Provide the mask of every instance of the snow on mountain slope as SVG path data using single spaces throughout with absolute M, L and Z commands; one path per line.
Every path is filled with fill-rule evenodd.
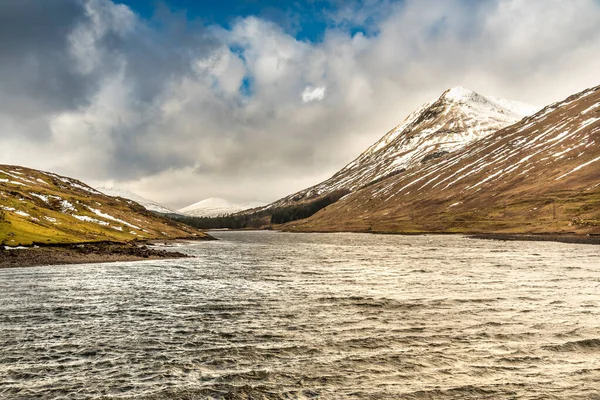
M 275 208 L 309 200 L 332 192 L 339 189 L 347 189 L 353 191 L 389 176 L 402 173 L 406 170 L 422 166 L 448 153 L 456 151 L 473 142 L 514 123 L 526 116 L 537 111 L 539 107 L 493 97 L 485 97 L 461 86 L 445 91 L 440 98 L 425 104 L 406 118 L 402 123 L 389 132 L 357 158 L 329 179 L 315 186 L 301 191 L 270 204 L 267 208 Z
M 307 219 L 293 222 L 295 230 L 341 231 L 434 232 L 568 233 L 600 234 L 600 85 L 571 96 L 563 101 L 548 106 L 537 113 L 490 135 L 438 160 L 381 181 L 349 195 Z
M 124 242 L 133 240 L 146 239 L 202 238 L 208 236 L 195 229 L 159 216 L 146 210 L 134 201 L 106 195 L 74 179 L 47 172 L 11 165 L 0 165 L 0 245 L 16 246 L 37 243 L 51 244 L 108 241 Z
M 148 210 L 151 211 L 163 214 L 178 214 L 178 212 L 153 201 L 145 198 L 134 193 L 126 190 L 112 187 L 98 187 L 97 190 L 107 195 L 115 197 L 119 197 L 135 201 L 136 202 L 141 205 Z
M 245 210 L 263 206 L 263 203 L 251 203 L 239 204 L 233 203 L 221 198 L 208 198 L 183 208 L 178 212 L 189 216 L 202 217 L 214 217 L 222 215 L 226 215 L 236 213 Z

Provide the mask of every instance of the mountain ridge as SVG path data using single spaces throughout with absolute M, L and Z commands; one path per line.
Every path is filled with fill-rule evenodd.
M 437 161 L 389 178 L 351 194 L 306 219 L 287 224 L 283 229 L 299 231 L 439 232 L 564 233 L 593 234 L 600 233 L 600 175 L 594 167 L 600 158 L 600 85 L 583 91 L 545 107 L 537 113 L 471 144 L 456 152 L 445 155 Z
M 119 197 L 134 201 L 142 206 L 148 210 L 154 212 L 161 214 L 178 214 L 178 212 L 154 201 L 141 196 L 133 192 L 123 189 L 112 187 L 97 187 L 96 190 L 107 195 L 114 197 Z
M 529 113 L 539 110 L 539 107 L 494 97 L 487 97 L 462 87 L 456 87 L 444 91 L 440 97 L 423 105 L 405 118 L 403 122 L 392 129 L 355 159 L 331 177 L 323 182 L 285 197 L 259 209 L 264 210 L 288 206 L 301 202 L 308 201 L 341 189 L 353 191 L 387 177 L 401 173 L 420 164 L 457 150 L 498 130 L 519 121 Z

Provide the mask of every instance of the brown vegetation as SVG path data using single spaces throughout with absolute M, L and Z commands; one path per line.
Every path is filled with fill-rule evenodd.
M 563 102 L 549 106 L 535 115 L 476 142 L 455 153 L 449 154 L 419 168 L 414 168 L 357 191 L 305 220 L 292 222 L 283 227 L 288 231 L 358 231 L 415 233 L 419 232 L 502 233 L 561 233 L 594 234 L 600 233 L 600 109 L 600 86 L 570 97 Z

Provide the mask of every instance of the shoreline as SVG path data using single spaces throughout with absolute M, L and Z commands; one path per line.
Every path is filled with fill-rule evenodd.
M 147 246 L 152 242 L 131 242 L 127 243 L 105 242 L 98 242 L 94 243 L 61 244 L 42 246 L 21 247 L 13 249 L 7 249 L 0 245 L 0 269 L 45 266 L 117 262 L 185 258 L 192 258 L 192 256 L 173 250 L 152 249 Z
M 273 229 L 274 231 L 290 233 L 358 233 L 378 235 L 391 235 L 412 236 L 435 235 L 443 236 L 446 235 L 460 235 L 472 239 L 492 240 L 501 241 L 523 241 L 554 242 L 573 244 L 600 245 L 600 234 L 551 233 L 490 233 L 456 232 L 404 232 L 359 230 L 355 231 L 328 231 L 312 230 L 308 231 L 284 230 Z
M 111 242 L 100 242 L 64 244 L 38 245 L 5 249 L 4 245 L 0 247 L 0 269 L 59 265 L 104 263 L 184 258 L 194 257 L 174 250 L 167 250 L 151 248 L 147 246 L 162 246 L 173 249 L 177 246 L 168 246 L 175 243 L 203 241 L 207 239 L 181 238 L 166 240 L 153 240 L 123 243 Z M 551 233 L 490 233 L 434 232 L 396 232 L 346 231 L 322 232 L 314 231 L 308 232 L 286 231 L 274 229 L 257 229 L 253 231 L 265 231 L 289 233 L 366 233 L 378 235 L 395 235 L 410 236 L 433 235 L 460 235 L 470 239 L 505 241 L 522 241 L 555 242 L 571 244 L 600 245 L 600 235 L 569 234 Z M 249 231 L 232 229 L 230 231 Z M 217 240 L 212 238 L 208 240 Z
M 537 234 L 532 234 L 488 233 L 480 233 L 476 234 L 467 234 L 467 238 L 477 239 L 503 241 L 527 241 L 550 242 L 555 242 L 573 244 L 600 245 L 600 235 L 589 235 L 545 233 Z

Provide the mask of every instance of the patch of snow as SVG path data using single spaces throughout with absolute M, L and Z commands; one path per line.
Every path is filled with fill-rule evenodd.
M 178 214 L 178 212 L 174 210 L 164 206 L 158 203 L 140 196 L 135 193 L 122 189 L 112 187 L 110 188 L 104 187 L 100 187 L 96 189 L 106 195 L 114 197 L 120 197 L 131 200 L 141 205 L 148 210 L 151 211 L 164 214 Z
M 103 221 L 87 216 L 75 215 L 71 215 L 75 218 L 82 221 L 86 222 L 90 222 L 105 226 L 109 225 L 109 223 L 105 221 Z
M 47 203 L 49 202 L 49 200 L 48 196 L 32 192 L 28 193 L 33 196 L 38 198 Z
M 583 168 L 589 165 L 598 161 L 600 161 L 600 157 L 595 158 L 583 164 L 576 167 L 569 172 L 562 175 L 555 179 L 555 180 L 559 180 Z
M 62 200 L 61 203 L 61 211 L 64 213 L 73 211 L 77 211 L 77 210 L 73 205 L 73 204 L 66 200 Z
M 582 114 L 586 114 L 590 111 L 596 108 L 600 107 L 600 103 L 595 103 L 595 104 L 591 106 L 583 111 L 582 110 Z
M 140 230 L 141 228 L 130 223 L 114 217 L 101 211 L 97 209 L 92 208 L 88 206 L 88 209 L 97 215 L 105 219 L 111 220 L 128 226 L 132 228 Z

